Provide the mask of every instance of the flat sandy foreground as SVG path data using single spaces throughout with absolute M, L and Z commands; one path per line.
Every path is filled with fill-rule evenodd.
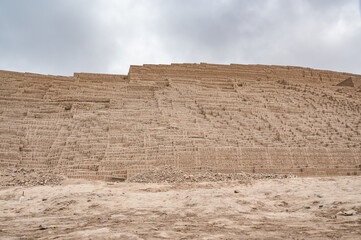
M 125 183 L 113 183 L 79 180 L 65 180 L 62 185 L 25 187 L 1 187 L 0 192 L 0 239 L 282 239 L 361 239 L 361 176 L 351 176 L 349 177 L 303 178 L 201 183 L 163 184 Z

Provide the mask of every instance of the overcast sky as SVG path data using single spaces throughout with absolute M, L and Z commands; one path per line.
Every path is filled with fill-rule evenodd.
M 14 0 L 0 0 L 0 70 L 6 70 L 61 75 L 71 75 L 75 72 L 90 72 L 127 74 L 130 65 L 149 63 L 202 62 L 227 64 L 231 63 L 254 64 L 292 65 L 348 72 L 361 74 L 361 21 L 359 0 L 179 0 Z

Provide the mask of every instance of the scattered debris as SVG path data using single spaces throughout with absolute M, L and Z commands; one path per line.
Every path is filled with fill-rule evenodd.
M 155 168 L 143 173 L 138 174 L 132 177 L 127 180 L 128 182 L 145 183 L 172 183 L 195 182 L 216 182 L 223 181 L 246 180 L 269 179 L 296 178 L 296 176 L 292 174 L 272 174 L 238 173 L 227 174 L 219 173 L 215 173 L 208 171 L 198 172 L 190 174 L 174 167 L 170 166 L 165 166 L 163 167 Z
M 65 178 L 64 176 L 58 175 L 49 170 L 43 169 L 35 169 L 13 168 L 9 168 L 5 169 L 0 169 L 0 186 L 26 186 L 49 185 L 59 185 Z

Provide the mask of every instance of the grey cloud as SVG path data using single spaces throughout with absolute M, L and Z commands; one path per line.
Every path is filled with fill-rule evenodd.
M 0 42 L 0 47 L 1 53 L 0 64 L 15 70 L 65 74 L 72 74 L 73 71 L 85 69 L 84 70 L 102 71 L 112 59 L 112 47 L 114 44 L 110 38 L 103 37 L 107 35 L 102 26 L 97 23 L 97 19 L 93 18 L 93 7 L 86 3 L 88 1 L 74 1 L 76 4 L 65 1 L 5 1 L 7 4 L 1 3 L 1 18 L 0 25 L 1 29 Z
M 173 4 L 165 7 L 167 15 L 163 18 L 168 20 L 165 25 L 163 34 L 168 36 L 165 46 L 172 54 L 182 59 L 191 59 L 227 63 L 231 62 L 252 63 L 281 64 L 307 66 L 355 72 L 359 71 L 355 62 L 361 65 L 361 59 L 356 53 L 360 54 L 361 52 L 357 44 L 350 45 L 345 43 L 356 42 L 361 40 L 357 34 L 351 39 L 346 39 L 338 46 L 328 46 L 322 35 L 325 29 L 330 28 L 340 20 L 340 9 L 347 3 L 352 4 L 352 1 L 259 1 L 231 1 L 227 4 L 217 4 L 217 1 L 212 1 L 207 8 L 200 11 L 193 11 L 188 5 L 184 7 Z M 197 9 L 207 5 L 210 1 L 198 1 Z M 205 57 L 208 59 L 199 59 L 197 56 Z
M 247 63 L 293 65 L 360 73 L 361 59 L 361 19 L 357 0 L 271 0 L 267 1 L 261 0 L 246 1 L 242 0 L 146 0 L 118 1 L 114 0 L 104 1 L 96 0 L 84 1 L 56 0 L 52 1 L 38 0 L 33 1 L 5 0 L 0 2 L 0 68 L 18 71 L 29 71 L 56 74 L 71 74 L 76 71 L 116 73 L 126 73 L 130 64 L 184 62 Z

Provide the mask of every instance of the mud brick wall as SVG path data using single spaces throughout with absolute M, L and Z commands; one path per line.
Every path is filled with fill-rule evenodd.
M 189 171 L 239 172 L 290 173 L 307 176 L 344 175 L 359 175 L 361 171 L 361 76 L 352 74 L 286 66 L 242 65 L 237 64 L 219 65 L 202 63 L 198 64 L 183 64 L 131 66 L 128 75 L 76 73 L 71 77 L 0 71 L 0 167 L 52 168 L 71 177 L 108 180 L 123 179 L 157 166 L 170 165 Z M 348 86 L 336 86 L 341 82 L 351 77 L 352 84 Z

